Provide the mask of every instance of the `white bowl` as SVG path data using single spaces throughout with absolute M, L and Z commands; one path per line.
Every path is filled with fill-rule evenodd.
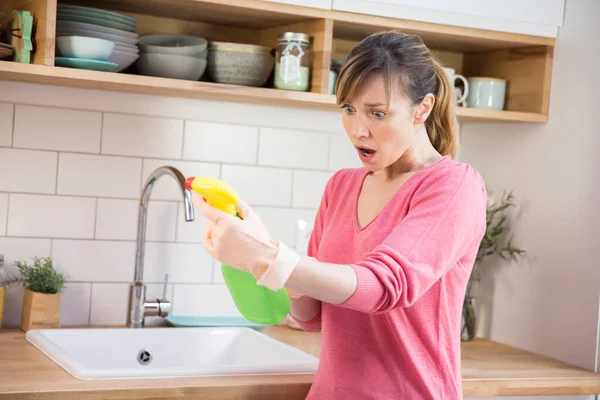
M 126 46 L 133 48 L 138 49 L 137 43 L 137 39 L 133 39 L 123 36 L 100 32 L 95 32 L 95 31 L 79 29 L 61 28 L 56 28 L 56 36 L 80 36 L 97 38 L 112 41 L 117 45 Z
M 183 55 L 195 57 L 201 56 L 202 53 L 207 49 L 208 41 L 201 37 L 187 35 L 165 34 L 154 34 L 152 35 L 148 35 L 140 36 L 139 41 L 139 46 L 142 53 L 153 53 L 170 54 Z
M 108 61 L 113 62 L 120 66 L 113 72 L 120 72 L 124 70 L 130 66 L 138 59 L 139 55 L 137 53 L 114 50 L 111 56 Z
M 172 54 L 150 53 L 140 53 L 136 66 L 137 70 L 143 75 L 197 81 L 203 74 L 206 68 L 207 60 L 195 57 L 191 57 Z
M 62 36 L 55 39 L 59 51 L 62 56 L 67 57 L 87 59 L 100 60 L 105 61 L 110 57 L 113 52 L 115 44 L 114 42 L 103 39 L 80 36 Z

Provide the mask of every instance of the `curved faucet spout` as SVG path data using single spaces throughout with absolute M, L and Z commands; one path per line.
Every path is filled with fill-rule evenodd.
M 161 177 L 165 175 L 169 175 L 174 178 L 178 185 L 183 199 L 185 221 L 189 222 L 195 219 L 194 207 L 192 201 L 192 192 L 185 187 L 185 176 L 177 169 L 170 166 L 161 166 L 152 172 L 145 182 L 139 204 L 137 233 L 135 266 L 134 273 L 134 281 L 131 288 L 127 321 L 127 326 L 138 328 L 143 326 L 144 315 L 145 289 L 143 282 L 143 272 L 145 245 L 147 213 L 150 196 L 156 181 Z

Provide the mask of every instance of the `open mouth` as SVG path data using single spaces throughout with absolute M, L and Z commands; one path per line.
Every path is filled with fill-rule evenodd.
M 363 147 L 356 147 L 361 153 L 363 155 L 366 157 L 368 157 L 375 153 L 375 150 L 369 148 Z

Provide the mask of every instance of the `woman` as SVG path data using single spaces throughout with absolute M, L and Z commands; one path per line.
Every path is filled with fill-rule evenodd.
M 339 170 L 327 183 L 309 243 L 308 256 L 300 256 L 280 243 L 272 240 L 257 215 L 243 201 L 237 206 L 243 220 L 229 216 L 201 201 L 196 201 L 196 206 L 210 221 L 204 244 L 213 257 L 232 266 L 251 272 L 261 285 L 274 289 L 286 287 L 292 298 L 291 316 L 307 331 L 322 330 L 321 362 L 307 399 L 409 399 L 462 399 L 460 340 L 461 309 L 467 283 L 485 227 L 486 192 L 483 180 L 474 168 L 453 160 L 457 143 L 452 89 L 443 70 L 419 38 L 395 32 L 384 32 L 367 37 L 353 49 L 339 75 L 337 86 L 337 100 L 342 109 L 344 127 L 365 168 Z

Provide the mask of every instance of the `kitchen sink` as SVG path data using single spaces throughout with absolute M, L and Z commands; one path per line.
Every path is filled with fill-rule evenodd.
M 250 328 L 242 327 L 195 327 L 190 328 L 148 328 L 138 329 L 116 328 L 80 329 L 49 329 L 31 330 L 27 332 L 26 339 L 72 375 L 81 379 L 113 379 L 187 377 L 198 376 L 287 374 L 315 373 L 320 359 Z

